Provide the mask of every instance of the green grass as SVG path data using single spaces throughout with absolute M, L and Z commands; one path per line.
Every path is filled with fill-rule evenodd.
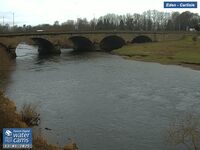
M 200 37 L 195 41 L 194 41 L 192 36 L 188 36 L 181 39 L 182 40 L 172 41 L 167 41 L 150 43 L 138 44 L 133 44 L 127 45 L 119 49 L 113 51 L 114 54 L 116 54 L 124 56 L 128 56 L 128 58 L 136 60 L 148 61 L 161 63 L 164 64 L 178 64 L 187 65 L 185 64 L 195 65 L 200 67 Z

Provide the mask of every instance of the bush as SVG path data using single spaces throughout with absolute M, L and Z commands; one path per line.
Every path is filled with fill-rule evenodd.
M 23 121 L 29 126 L 35 126 L 39 125 L 40 121 L 40 113 L 39 115 L 36 111 L 36 107 L 30 104 L 24 104 L 22 108 L 21 113 L 22 121 Z
M 188 115 L 182 119 L 177 120 L 172 123 L 167 131 L 167 141 L 171 144 L 176 145 L 174 146 L 183 145 L 186 147 L 190 150 L 200 150 L 200 125 L 199 120 L 194 117 L 194 115 L 190 115 L 192 114 Z

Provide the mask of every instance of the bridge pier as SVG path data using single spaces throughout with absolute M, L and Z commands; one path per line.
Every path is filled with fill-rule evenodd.
M 46 54 L 59 54 L 61 53 L 60 46 L 59 44 L 55 44 L 55 45 L 49 41 L 45 39 L 41 38 L 32 38 L 32 39 L 38 46 L 38 50 L 39 54 L 43 55 Z
M 16 52 L 16 50 L 15 52 L 16 48 L 11 48 L 8 50 L 10 55 L 12 58 L 16 58 L 17 57 Z

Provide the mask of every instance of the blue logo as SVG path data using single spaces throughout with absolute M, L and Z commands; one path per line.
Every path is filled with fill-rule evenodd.
M 197 1 L 165 1 L 164 4 L 164 8 L 197 8 Z
M 6 149 L 23 149 L 32 148 L 32 129 L 30 128 L 4 128 L 3 131 L 3 148 Z

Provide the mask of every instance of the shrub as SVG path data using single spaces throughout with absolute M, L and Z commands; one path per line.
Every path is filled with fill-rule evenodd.
M 40 113 L 39 115 L 36 111 L 36 107 L 30 104 L 24 104 L 22 108 L 21 113 L 22 121 L 23 121 L 29 126 L 35 126 L 39 125 L 40 121 Z
M 198 119 L 195 118 L 194 115 L 190 115 L 192 114 L 188 115 L 182 119 L 177 120 L 172 123 L 167 131 L 167 141 L 171 144 L 172 144 L 176 146 L 180 145 L 184 145 L 186 147 L 190 150 L 199 150 L 200 148 L 200 125 Z

